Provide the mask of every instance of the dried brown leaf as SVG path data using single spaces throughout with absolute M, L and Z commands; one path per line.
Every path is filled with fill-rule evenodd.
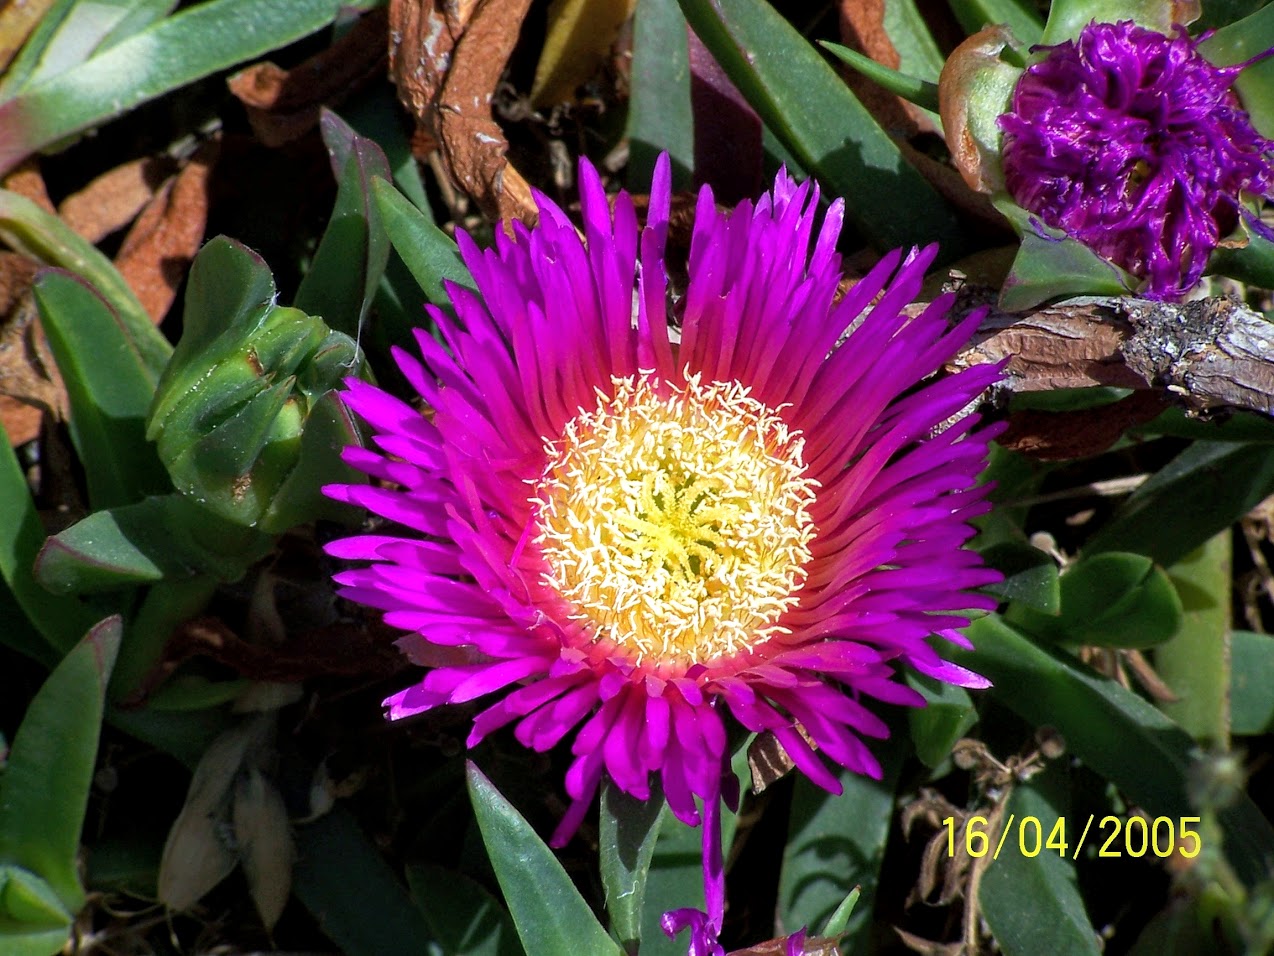
M 214 740 L 195 769 L 183 808 L 168 835 L 161 860 L 157 883 L 159 899 L 173 909 L 182 910 L 190 907 L 234 870 L 238 857 L 229 834 L 232 794 L 236 779 L 251 749 L 260 745 L 269 726 L 263 718 L 240 723 Z
M 109 235 L 131 223 L 153 198 L 157 189 L 171 173 L 171 161 L 161 157 L 146 157 L 125 163 L 97 177 L 81 190 L 63 200 L 57 212 L 69 227 L 89 242 L 96 244 Z
M 116 257 L 115 264 L 155 323 L 162 321 L 170 308 L 191 261 L 203 241 L 208 209 L 208 179 L 218 151 L 218 145 L 211 141 L 201 146 L 182 170 L 162 185 L 133 224 Z
M 54 4 L 55 0 L 22 0 L 22 2 L 6 3 L 0 6 L 0 71 L 7 67 L 25 43 L 35 26 Z
M 33 440 L 39 435 L 43 414 L 42 410 L 36 407 L 19 401 L 6 395 L 0 394 L 0 427 L 4 432 L 11 446 L 17 447 Z
M 38 435 L 42 414 L 47 412 L 56 417 L 62 416 L 66 408 L 65 390 L 39 324 L 38 314 L 30 292 L 38 263 L 17 253 L 0 252 L 0 420 L 11 444 L 16 445 L 30 441 Z
M 636 0 L 553 0 L 548 11 L 549 26 L 537 66 L 531 92 L 532 103 L 536 106 L 550 106 L 573 99 L 577 87 L 590 79 L 604 63 L 625 21 L 632 15 Z
M 228 81 L 229 90 L 244 104 L 253 131 L 265 146 L 277 147 L 300 137 L 316 127 L 322 106 L 336 106 L 373 79 L 383 76 L 387 59 L 386 38 L 388 19 L 383 7 L 363 15 L 353 27 L 328 48 L 288 71 L 268 62 L 255 64 L 231 76 Z
M 283 799 L 275 786 L 255 767 L 239 775 L 235 788 L 233 811 L 233 825 L 240 858 L 254 904 L 267 930 L 273 930 L 290 896 L 295 848 Z
M 499 220 L 516 218 L 533 225 L 539 219 L 528 183 L 506 159 L 507 140 L 491 113 L 492 96 L 514 45 L 531 0 L 466 0 L 460 3 L 431 0 L 390 0 L 390 71 L 401 101 L 438 144 L 445 167 L 452 181 L 475 198 L 489 217 Z
M 34 157 L 25 161 L 6 175 L 3 180 L 3 187 L 26 198 L 35 203 L 43 210 L 56 215 L 56 211 L 49 197 L 37 161 Z

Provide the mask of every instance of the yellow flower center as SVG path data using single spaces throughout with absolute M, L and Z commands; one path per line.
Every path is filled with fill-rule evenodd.
M 587 623 L 596 640 L 606 639 L 631 652 L 635 660 L 686 665 L 714 660 L 754 646 L 785 628 L 775 622 L 798 602 L 815 528 L 809 510 L 818 483 L 805 477 L 804 439 L 738 382 L 701 384 L 697 375 L 678 388 L 645 375 L 612 379 L 612 396 L 599 392 L 596 408 L 572 418 L 557 441 L 546 439 L 547 467 L 536 483 L 537 544 L 546 561 L 545 581 L 574 607 L 574 617 Z

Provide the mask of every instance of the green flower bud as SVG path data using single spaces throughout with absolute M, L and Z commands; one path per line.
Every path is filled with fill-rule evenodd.
M 158 385 L 146 430 L 178 491 L 228 521 L 276 534 L 295 524 L 340 510 L 319 493 L 323 483 L 350 480 L 354 473 L 340 462 L 341 447 L 359 443 L 357 425 L 331 391 L 360 364 L 358 345 L 346 335 L 331 331 L 322 319 L 275 303 L 273 279 L 261 259 L 239 244 L 220 237 L 209 243 L 195 259 L 186 296 L 183 335 Z

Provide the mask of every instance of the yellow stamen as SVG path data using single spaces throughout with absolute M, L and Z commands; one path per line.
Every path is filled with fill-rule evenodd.
M 798 602 L 815 529 L 809 511 L 818 483 L 805 477 L 804 439 L 738 382 L 702 384 L 696 374 L 679 388 L 644 374 L 612 380 L 612 395 L 598 391 L 596 408 L 572 418 L 559 439 L 545 439 L 548 464 L 536 484 L 537 543 L 546 561 L 545 581 L 575 608 L 574 617 L 587 623 L 594 636 L 630 650 L 635 660 L 684 665 L 711 661 L 757 645 L 784 628 L 775 622 Z

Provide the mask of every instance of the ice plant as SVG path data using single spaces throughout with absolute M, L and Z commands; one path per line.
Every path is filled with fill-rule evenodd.
M 1048 225 L 1059 228 L 1144 281 L 1145 296 L 1170 300 L 1181 299 L 1200 279 L 1210 254 L 1244 217 L 1250 227 L 1269 239 L 1274 236 L 1243 204 L 1254 197 L 1274 198 L 1274 143 L 1257 133 L 1232 87 L 1244 64 L 1219 68 L 1208 61 L 1182 26 L 1169 36 L 1127 22 L 1087 24 L 1077 38 L 1048 48 L 1046 56 L 1025 71 L 999 124 L 1004 133 L 1003 164 L 1006 188 L 1015 201 Z
M 941 657 L 932 636 L 960 643 L 967 610 L 994 604 L 968 590 L 996 579 L 964 545 L 987 502 L 977 482 L 990 434 L 967 409 L 999 373 L 993 366 L 928 380 L 972 334 L 977 315 L 950 327 L 945 296 L 912 317 L 904 313 L 936 251 L 889 255 L 838 300 L 841 201 L 833 202 L 815 238 L 817 188 L 780 174 L 770 194 L 723 215 L 706 188 L 699 195 L 684 295 L 671 303 L 663 260 L 670 200 L 669 164 L 658 163 L 645 229 L 639 230 L 631 198 L 620 192 L 611 212 L 598 175 L 586 161 L 580 167 L 583 240 L 557 205 L 537 195 L 542 222 L 482 251 L 463 233 L 457 238 L 479 294 L 451 286 L 456 316 L 431 308 L 442 341 L 418 331 L 421 360 L 400 350 L 395 359 L 422 402 L 413 405 L 359 380 L 349 380 L 343 400 L 369 424 L 376 449 L 348 448 L 345 459 L 376 482 L 332 487 L 327 492 L 397 525 L 332 543 L 331 555 L 368 563 L 336 575 L 343 596 L 385 610 L 385 622 L 410 633 L 399 642 L 407 657 L 436 669 L 385 702 L 393 719 L 503 691 L 474 721 L 469 746 L 511 722 L 521 743 L 545 751 L 576 731 L 565 786 L 574 801 L 554 837 L 560 843 L 577 827 L 604 774 L 635 798 L 649 799 L 655 778 L 675 815 L 695 826 L 703 800 L 709 902 L 695 945 L 713 945 L 721 916 L 719 800 L 727 759 L 726 711 L 751 731 L 772 730 L 802 771 L 829 791 L 840 789 L 823 759 L 875 776 L 880 767 L 860 737 L 885 737 L 886 727 L 863 700 L 920 705 L 921 697 L 895 679 L 900 665 L 967 687 L 986 682 Z

